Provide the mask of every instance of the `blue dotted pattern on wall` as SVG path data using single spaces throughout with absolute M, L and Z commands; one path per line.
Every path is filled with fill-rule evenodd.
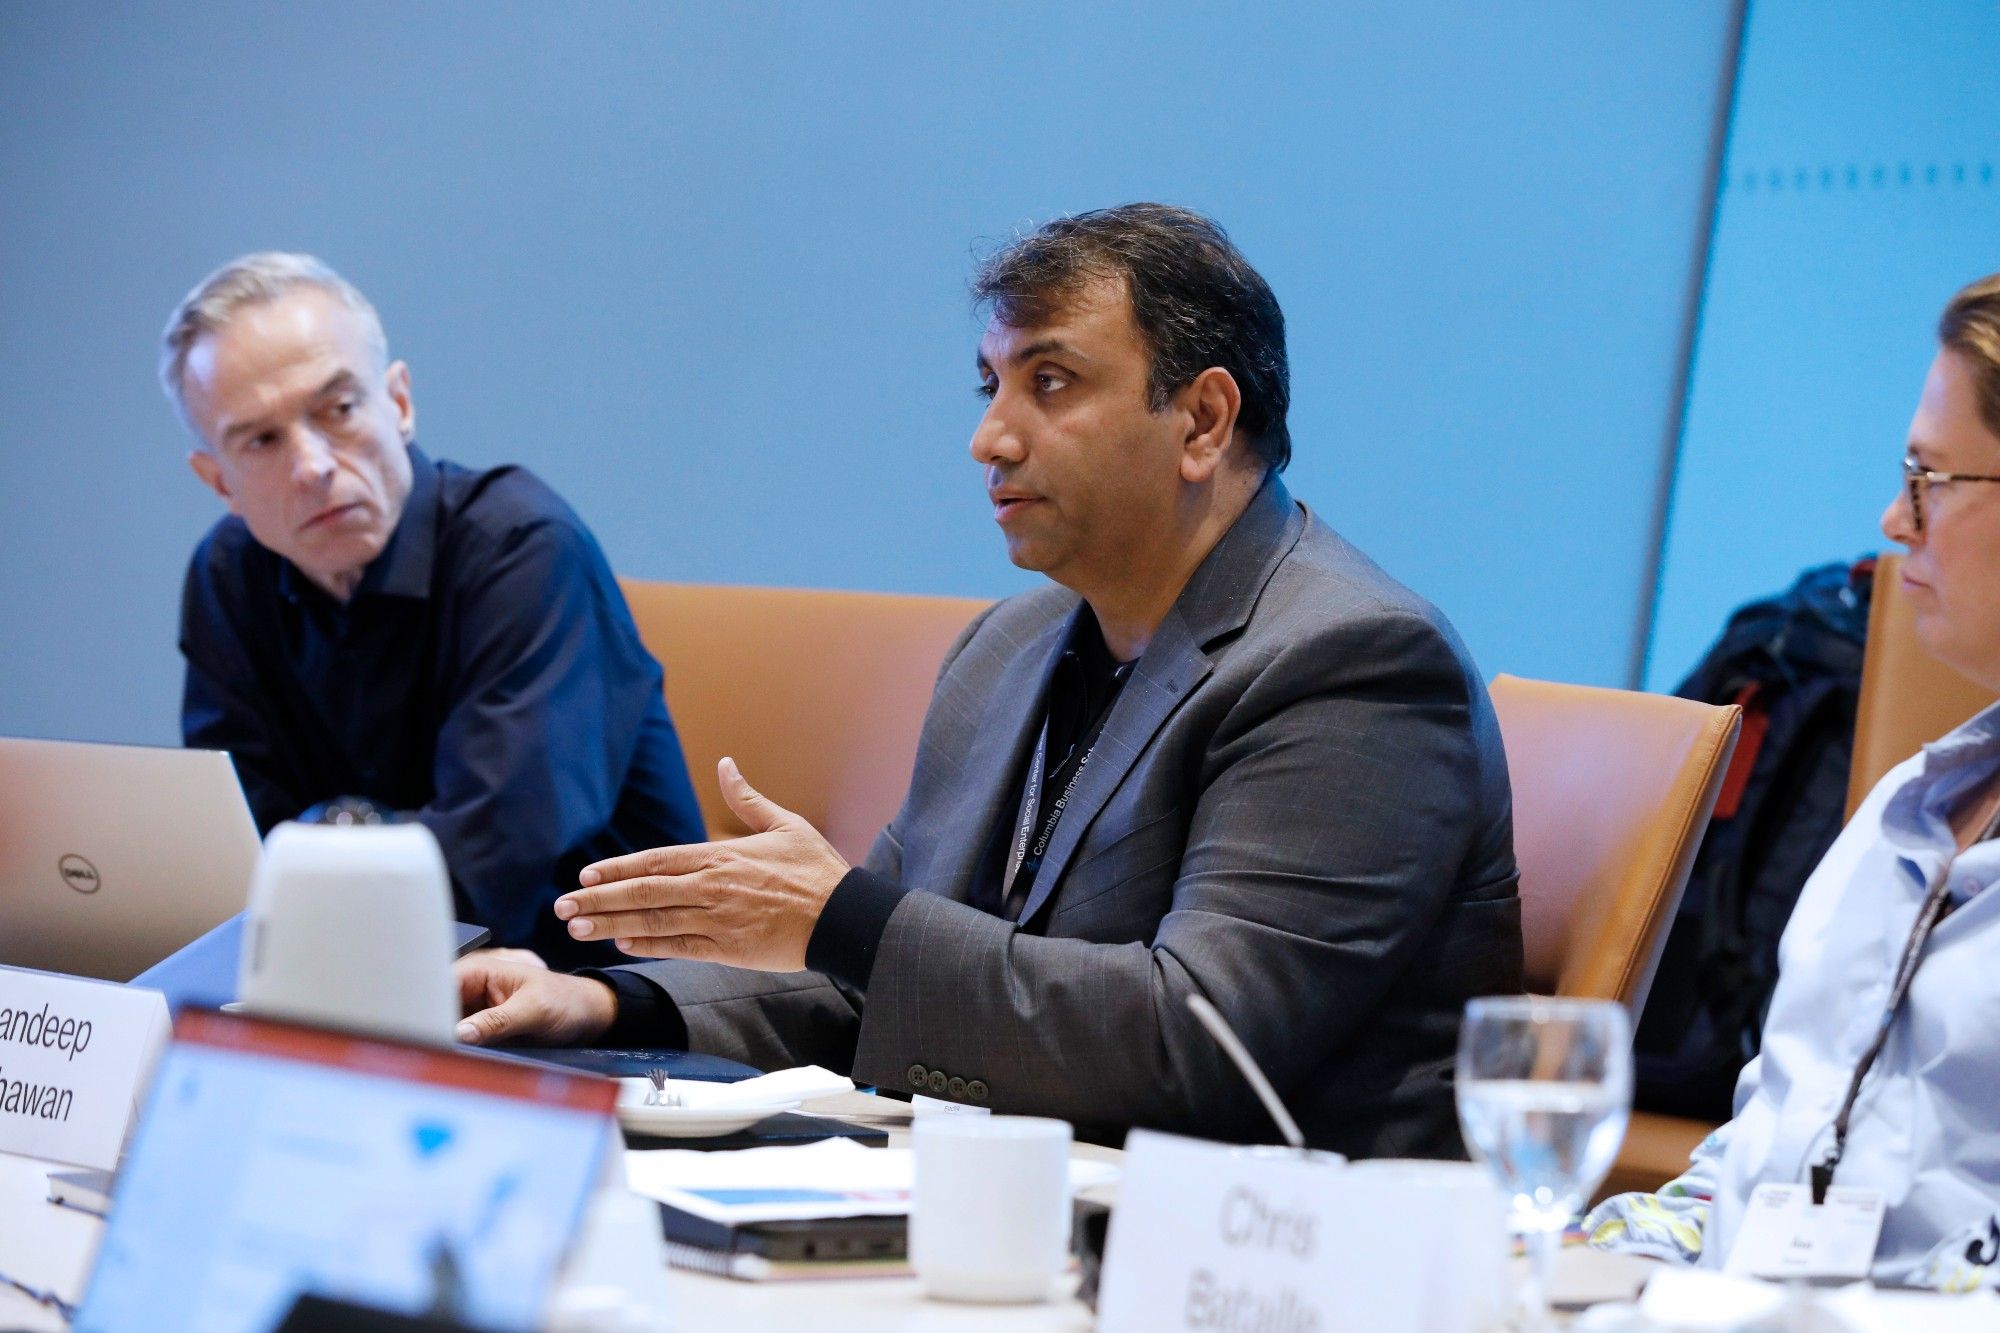
M 1959 285 L 2000 268 L 2000 78 L 2000 8 L 1986 0 L 1936 0 L 1920 5 L 1883 5 L 1870 0 L 1753 0 L 1748 19 L 1664 546 L 1644 679 L 1647 688 L 1668 689 L 1693 665 L 1736 604 L 1785 586 L 1801 567 L 1881 549 L 1878 516 L 1893 496 L 1907 424 L 1929 361 L 1936 313 Z

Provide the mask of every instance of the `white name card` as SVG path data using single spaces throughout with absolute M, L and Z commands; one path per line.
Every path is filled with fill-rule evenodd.
M 965 1104 L 918 1094 L 911 1098 L 913 1118 L 921 1118 L 932 1115 L 988 1116 L 992 1114 L 990 1108 Z
M 1309 1157 L 1279 1149 L 1246 1149 L 1134 1130 L 1127 1139 L 1124 1173 L 1111 1225 L 1099 1302 L 1100 1333 L 1149 1333 L 1169 1329 L 1222 1333 L 1334 1333 L 1338 1330 L 1398 1329 L 1418 1333 L 1472 1333 L 1498 1324 L 1506 1309 L 1507 1232 L 1504 1201 L 1482 1169 L 1465 1163 L 1380 1162 L 1349 1165 L 1330 1155 Z
M 1825 1278 L 1856 1281 L 1869 1275 L 1886 1212 L 1886 1198 L 1880 1190 L 1835 1186 L 1828 1189 L 1824 1205 L 1814 1205 L 1808 1185 L 1772 1182 L 1755 1188 L 1723 1270 L 1731 1276 L 1772 1279 Z
M 29 970 L 0 967 L 0 1151 L 105 1170 L 115 1168 L 140 1094 L 170 1027 L 167 1005 L 161 992 Z

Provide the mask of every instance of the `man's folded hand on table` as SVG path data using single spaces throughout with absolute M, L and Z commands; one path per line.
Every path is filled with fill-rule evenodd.
M 547 1045 L 581 1045 L 594 1040 L 610 1028 L 617 1014 L 616 998 L 610 986 L 592 978 L 553 971 L 540 961 L 492 956 L 503 951 L 473 952 L 455 965 L 463 1018 L 456 1031 L 460 1041 L 481 1046 L 519 1041 Z

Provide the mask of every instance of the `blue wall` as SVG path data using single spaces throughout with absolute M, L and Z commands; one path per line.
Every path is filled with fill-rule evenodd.
M 1888 545 L 1876 523 L 1896 491 L 1909 418 L 1935 347 L 1933 328 L 1944 303 L 1960 285 L 2000 268 L 2000 6 L 1989 0 L 1926 0 L 1921 4 L 1884 4 L 1876 0 L 1752 0 L 1687 410 L 1687 429 L 1672 499 L 1658 611 L 1644 680 L 1649 688 L 1669 689 L 1698 658 L 1735 604 L 1784 587 L 1803 566 L 1856 557 Z
M 1061 6 L 240 3 L 141 5 L 0 5 L 0 560 L 0 731 L 150 741 L 176 735 L 175 610 L 182 564 L 215 508 L 184 468 L 184 439 L 152 380 L 155 336 L 170 306 L 201 273 L 239 251 L 273 246 L 318 251 L 372 294 L 414 375 L 423 443 L 462 462 L 528 462 L 574 501 L 622 570 L 652 577 L 1002 595 L 1028 583 L 1005 563 L 964 447 L 977 413 L 964 282 L 972 249 L 1054 213 L 1150 196 L 1213 211 L 1271 279 L 1290 317 L 1296 392 L 1294 490 L 1455 618 L 1485 669 L 1622 684 L 1653 572 L 1652 538 L 1734 14 L 1729 0 L 1496 6 L 1468 0 L 1251 10 L 1191 3 Z

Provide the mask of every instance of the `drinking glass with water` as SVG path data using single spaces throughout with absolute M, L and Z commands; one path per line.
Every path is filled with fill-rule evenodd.
M 1582 1207 L 1612 1165 L 1625 1132 L 1631 1101 L 1631 1040 L 1627 1012 L 1613 1001 L 1519 997 L 1475 999 L 1467 1004 L 1457 1055 L 1456 1098 L 1461 1125 L 1470 1150 L 1490 1169 L 1512 1202 L 1516 1226 L 1527 1234 L 1532 1271 L 1521 1297 L 1527 1328 L 1548 1326 L 1547 1295 L 1551 1266 L 1565 1225 Z

